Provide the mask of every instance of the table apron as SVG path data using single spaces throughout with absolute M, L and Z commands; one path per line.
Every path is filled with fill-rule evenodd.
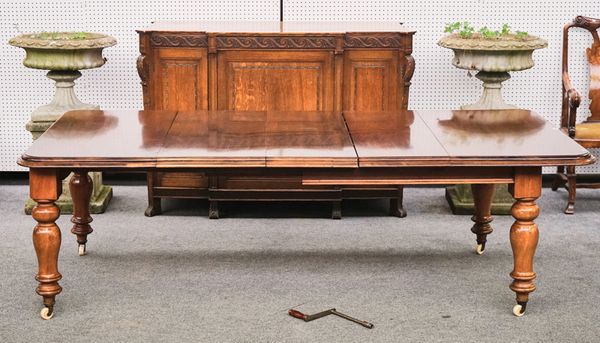
M 302 183 L 306 186 L 312 186 L 335 185 L 339 186 L 350 185 L 416 185 L 421 184 L 425 185 L 456 184 L 510 184 L 515 182 L 515 167 L 408 167 L 404 168 L 361 168 L 353 170 L 319 171 L 304 171 Z
M 192 172 L 199 172 L 204 173 L 208 176 L 240 176 L 261 174 L 271 176 L 288 176 L 292 175 L 301 176 L 303 186 L 317 186 L 334 185 L 338 186 L 351 185 L 413 185 L 474 184 L 493 184 L 514 183 L 516 170 L 533 167 L 465 167 L 444 166 L 440 167 L 409 167 L 355 168 L 187 168 L 169 169 L 169 171 Z M 75 166 L 71 168 L 46 168 L 55 169 L 63 178 L 71 171 L 77 170 L 94 171 L 119 171 L 135 172 L 162 171 L 162 168 L 79 168 Z

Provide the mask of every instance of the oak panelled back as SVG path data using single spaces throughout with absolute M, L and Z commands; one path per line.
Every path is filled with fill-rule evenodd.
M 397 51 L 350 51 L 345 54 L 344 91 L 344 102 L 343 109 L 351 111 L 388 111 L 402 109 L 402 101 L 403 97 L 399 91 L 399 87 L 404 87 L 398 85 L 398 64 L 399 60 Z
M 325 51 L 288 51 L 284 50 L 275 52 L 267 51 L 224 51 L 218 55 L 218 77 L 217 84 L 219 97 L 217 108 L 221 110 L 277 111 L 281 110 L 302 111 L 333 111 L 334 63 L 333 53 Z
M 363 113 L 407 109 L 408 91 L 414 67 L 414 61 L 411 56 L 413 31 L 406 30 L 398 23 L 319 23 L 300 22 L 292 23 L 269 22 L 158 22 L 148 29 L 140 31 L 140 56 L 137 64 L 144 92 L 144 105 L 146 109 L 191 110 L 286 111 L 359 111 Z M 200 174 L 160 172 L 151 174 L 148 180 L 150 205 L 148 214 L 160 213 L 160 203 L 156 197 L 209 197 L 207 180 Z M 254 177 L 215 177 L 210 184 L 210 190 L 253 190 L 249 198 L 261 199 L 260 189 L 290 189 L 299 194 L 302 189 L 300 177 L 280 178 L 258 175 Z M 294 198 L 290 193 L 285 199 Z M 325 198 L 331 198 L 331 191 Z
M 153 98 L 156 102 L 151 109 L 170 110 L 183 110 L 187 111 L 208 109 L 208 67 L 206 51 L 199 49 L 179 49 L 159 48 L 154 51 L 154 58 L 156 62 L 152 64 L 152 74 L 156 83 L 153 89 Z

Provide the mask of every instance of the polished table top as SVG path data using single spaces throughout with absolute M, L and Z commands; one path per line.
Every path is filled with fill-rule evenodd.
M 20 164 L 27 167 L 125 168 L 129 167 L 150 168 L 218 168 L 257 167 L 330 168 L 429 166 L 531 166 L 580 165 L 592 163 L 594 159 L 590 153 L 561 132 L 553 128 L 536 114 L 525 110 L 463 111 L 436 110 L 371 113 L 346 112 L 342 114 L 329 112 L 255 112 L 209 111 L 192 112 L 113 110 L 109 111 L 74 111 L 66 113 L 23 154 Z

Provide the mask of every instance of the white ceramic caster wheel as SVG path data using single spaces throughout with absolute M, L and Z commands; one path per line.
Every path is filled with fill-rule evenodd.
M 48 320 L 52 318 L 54 314 L 53 312 L 50 312 L 50 309 L 46 307 L 45 307 L 41 309 L 40 315 L 44 320 Z
M 79 244 L 79 248 L 78 250 L 79 256 L 83 256 L 86 255 L 86 245 L 84 244 Z
M 513 312 L 514 315 L 518 317 L 522 317 L 525 313 L 524 309 L 523 311 L 523 306 L 519 304 L 516 304 L 513 308 L 512 312 Z
M 476 248 L 476 252 L 478 255 L 482 255 L 484 253 L 485 247 L 483 244 L 477 244 Z

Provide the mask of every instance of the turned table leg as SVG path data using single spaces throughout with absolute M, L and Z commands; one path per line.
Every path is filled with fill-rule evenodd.
M 73 200 L 74 212 L 71 221 L 74 224 L 71 230 L 72 233 L 76 235 L 79 246 L 79 255 L 82 256 L 86 254 L 86 250 L 87 236 L 94 231 L 89 224 L 93 220 L 90 214 L 89 207 L 93 187 L 93 183 L 91 178 L 86 171 L 76 170 L 69 184 L 70 190 Z
M 38 272 L 35 279 L 39 282 L 36 292 L 43 297 L 43 301 L 44 307 L 40 313 L 43 319 L 49 319 L 53 317 L 54 313 L 55 296 L 61 292 L 62 288 L 58 282 L 62 277 L 58 270 L 58 258 L 61 241 L 61 233 L 59 228 L 55 223 L 60 215 L 60 208 L 54 203 L 60 195 L 62 188 L 56 170 L 48 169 L 30 169 L 30 196 L 37 204 L 32 211 L 32 217 L 38 222 L 33 231 L 33 243 L 36 253 L 38 261 Z
M 512 215 L 516 219 L 510 230 L 510 240 L 514 258 L 514 269 L 509 275 L 514 279 L 509 288 L 516 293 L 517 306 L 516 304 L 513 309 L 513 314 L 517 316 L 522 316 L 525 312 L 530 293 L 536 289 L 535 285 L 533 281 L 536 277 L 533 266 L 535 251 L 538 243 L 539 235 L 538 227 L 534 221 L 539 216 L 539 208 L 534 201 L 541 196 L 541 168 L 525 168 L 516 171 L 515 184 L 509 188 L 516 201 L 512 208 Z
M 493 230 L 490 224 L 493 219 L 491 213 L 491 206 L 495 188 L 495 184 L 472 184 L 471 187 L 474 200 L 474 206 L 475 212 L 472 218 L 474 224 L 471 230 L 477 237 L 476 253 L 480 255 L 484 252 L 488 234 L 492 233 Z

